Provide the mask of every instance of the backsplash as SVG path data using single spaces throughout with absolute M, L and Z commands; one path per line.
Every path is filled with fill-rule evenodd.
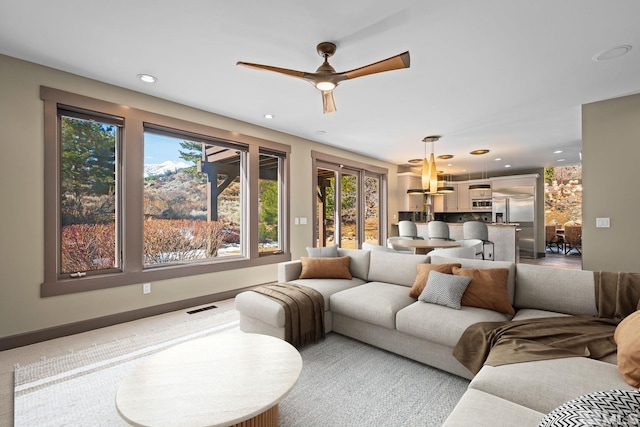
M 456 213 L 434 213 L 434 219 L 439 221 L 443 221 L 451 223 L 462 223 L 468 221 L 479 221 L 487 223 L 492 223 L 492 216 L 491 212 L 458 212 Z

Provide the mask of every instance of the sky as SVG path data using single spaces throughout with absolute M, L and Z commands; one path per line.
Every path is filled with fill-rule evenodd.
M 144 141 L 144 164 L 159 164 L 167 160 L 176 161 L 184 161 L 179 156 L 180 143 L 184 140 L 155 134 L 147 132 L 145 132 Z

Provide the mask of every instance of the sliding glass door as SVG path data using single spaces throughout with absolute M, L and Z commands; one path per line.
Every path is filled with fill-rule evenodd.
M 360 248 L 364 241 L 375 244 L 380 244 L 382 222 L 380 214 L 380 205 L 382 176 L 362 170 L 318 161 L 316 171 L 317 185 L 316 189 L 317 195 L 316 199 L 314 229 L 314 237 L 316 246 L 321 247 L 337 244 L 343 248 Z

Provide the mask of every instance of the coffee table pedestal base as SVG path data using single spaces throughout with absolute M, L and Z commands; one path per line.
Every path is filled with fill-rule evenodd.
M 277 404 L 272 407 L 254 417 L 237 424 L 235 424 L 231 427 L 277 427 L 278 422 L 279 412 L 278 406 Z

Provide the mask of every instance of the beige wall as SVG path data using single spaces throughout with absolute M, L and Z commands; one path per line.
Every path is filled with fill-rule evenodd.
M 291 251 L 293 260 L 304 254 L 305 247 L 312 245 L 311 221 L 306 225 L 293 225 L 293 217 L 312 217 L 313 195 L 310 191 L 313 175 L 311 169 L 311 149 L 383 167 L 389 170 L 389 191 L 395 194 L 397 184 L 394 165 L 256 126 L 138 93 L 0 55 L 0 145 L 2 149 L 0 159 L 0 182 L 2 206 L 0 210 L 0 338 L 50 327 L 186 299 L 247 287 L 276 279 L 276 266 L 272 265 L 154 282 L 151 295 L 143 295 L 141 284 L 109 289 L 40 299 L 40 285 L 43 280 L 43 103 L 39 97 L 39 89 L 42 85 L 170 116 L 291 145 Z M 389 199 L 388 212 L 394 213 L 398 210 L 395 197 Z
M 583 170 L 583 268 L 589 270 L 640 272 L 640 191 L 638 191 L 639 173 L 638 163 L 640 158 L 640 94 L 587 104 L 582 107 Z M 597 217 L 610 217 L 611 228 L 595 228 Z

